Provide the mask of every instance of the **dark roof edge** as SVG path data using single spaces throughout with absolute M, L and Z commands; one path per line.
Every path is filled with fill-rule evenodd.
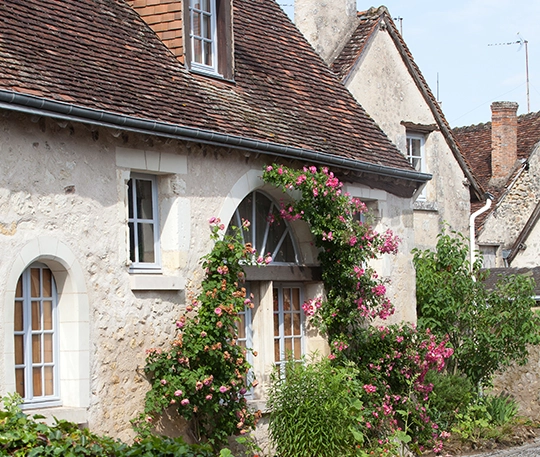
M 539 201 L 525 225 L 523 229 L 514 243 L 511 248 L 510 253 L 507 260 L 509 266 L 515 258 L 532 231 L 536 224 L 540 218 L 540 201 Z
M 329 166 L 335 166 L 354 171 L 370 173 L 383 176 L 418 182 L 425 182 L 433 178 L 431 174 L 424 173 L 374 164 L 306 149 L 294 147 L 227 134 L 218 133 L 206 130 L 160 122 L 112 113 L 105 111 L 73 105 L 67 103 L 4 90 L 0 90 L 0 108 L 59 119 L 79 122 L 106 127 L 159 136 L 220 146 L 226 146 L 248 151 L 278 156 L 289 159 L 306 160 Z
M 446 121 L 441 115 L 438 108 L 435 104 L 437 103 L 429 90 L 427 90 L 413 63 L 409 60 L 407 49 L 403 46 L 406 46 L 400 37 L 396 27 L 388 13 L 383 13 L 389 19 L 390 25 L 387 29 L 394 42 L 398 48 L 403 59 L 418 88 L 421 91 L 437 122 L 441 131 L 446 139 L 454 156 L 458 162 L 469 182 L 475 194 L 479 201 L 483 201 L 485 192 L 480 184 L 475 177 L 471 169 L 465 160 L 455 139 L 449 126 Z

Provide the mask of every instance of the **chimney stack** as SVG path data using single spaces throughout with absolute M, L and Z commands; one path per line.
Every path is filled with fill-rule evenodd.
M 518 103 L 512 102 L 495 102 L 491 104 L 492 116 L 491 145 L 491 177 L 493 185 L 503 185 L 514 167 L 517 160 L 517 115 Z

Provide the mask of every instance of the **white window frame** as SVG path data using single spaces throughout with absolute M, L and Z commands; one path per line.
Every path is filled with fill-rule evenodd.
M 406 137 L 407 145 L 407 158 L 412 166 L 419 172 L 424 173 L 426 172 L 425 139 L 426 141 L 425 135 L 420 134 L 416 133 L 407 133 Z M 420 141 L 420 154 L 416 155 L 412 153 L 412 141 Z M 425 187 L 424 188 L 416 200 L 426 200 L 426 196 Z M 415 158 L 419 160 L 420 165 L 419 170 L 414 164 Z
M 213 75 L 219 75 L 218 68 L 218 50 L 217 41 L 218 37 L 217 24 L 217 15 L 216 0 L 189 0 L 189 21 L 190 33 L 191 61 L 190 66 L 192 70 Z M 201 15 L 201 35 L 194 34 L 194 22 L 197 15 Z M 209 43 L 212 60 L 212 64 L 208 65 L 203 62 L 206 60 L 205 43 Z M 195 45 L 197 41 L 201 43 L 201 62 L 195 61 Z M 208 1 L 209 5 L 209 12 L 204 11 L 202 8 L 196 8 L 195 3 L 203 1 Z M 202 20 L 202 16 L 206 16 L 210 18 L 210 31 L 205 38 L 205 21 Z
M 131 261 L 130 271 L 142 272 L 146 271 L 155 272 L 161 270 L 160 235 L 157 176 L 147 174 L 131 173 L 130 180 L 132 183 L 132 192 L 131 199 L 128 203 L 128 224 L 133 224 L 133 253 L 131 245 L 131 230 L 128 226 L 128 237 L 129 257 Z M 140 255 L 138 248 L 138 224 L 152 224 L 154 238 L 153 242 L 154 250 L 154 262 L 143 262 L 139 261 Z M 151 181 L 152 203 L 152 219 L 147 219 L 139 218 L 137 212 L 137 194 L 135 182 L 138 180 L 147 181 Z M 129 215 L 130 209 L 132 209 L 132 216 Z M 128 200 L 130 196 L 128 191 Z
M 24 369 L 24 382 L 25 388 L 22 408 L 61 406 L 59 372 L 59 332 L 58 309 L 58 297 L 54 275 L 50 269 L 46 265 L 36 262 L 25 269 L 21 276 L 22 284 L 22 297 L 16 297 L 15 302 L 22 303 L 23 331 L 14 330 L 14 336 L 23 336 L 24 346 L 23 352 L 24 358 L 22 365 L 15 363 L 14 369 Z M 53 367 L 53 395 L 44 395 L 34 396 L 33 372 L 34 368 L 43 368 L 46 366 Z M 43 303 L 47 301 L 52 301 L 52 329 L 47 330 L 43 329 Z M 40 269 L 40 292 L 39 297 L 31 297 L 31 269 Z M 45 334 L 52 334 L 52 362 L 44 362 L 45 347 L 42 339 Z M 40 302 L 39 318 L 41 322 L 40 329 L 32 330 L 32 302 Z M 43 270 L 49 270 L 51 275 L 51 297 L 43 297 Z M 41 357 L 41 362 L 33 362 L 33 336 L 41 335 L 40 343 Z M 44 379 L 42 374 L 42 388 L 44 392 Z
M 301 342 L 300 347 L 301 354 L 292 354 L 298 362 L 305 353 L 306 336 L 305 331 L 305 320 L 304 313 L 301 306 L 304 302 L 304 288 L 302 283 L 272 283 L 272 296 L 273 298 L 274 289 L 278 289 L 278 311 L 273 310 L 273 320 L 278 319 L 279 336 L 273 335 L 273 342 L 274 344 L 272 348 L 273 353 L 274 365 L 281 367 L 287 362 L 287 356 L 285 346 L 285 342 L 286 338 L 290 338 L 299 337 Z M 283 305 L 283 289 L 299 289 L 299 310 L 293 311 L 291 310 L 287 312 L 298 314 L 300 318 L 300 335 L 294 335 L 286 336 L 284 330 L 285 311 Z M 279 341 L 280 351 L 280 360 L 275 360 L 275 346 L 276 340 Z M 292 346 L 294 350 L 294 342 Z

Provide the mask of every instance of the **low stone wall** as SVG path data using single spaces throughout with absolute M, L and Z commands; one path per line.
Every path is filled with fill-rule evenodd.
M 524 416 L 533 420 L 540 420 L 540 346 L 532 346 L 530 349 L 528 365 L 520 366 L 514 365 L 504 372 L 496 376 L 494 383 L 494 388 L 495 392 L 506 392 L 512 395 L 517 401 L 520 407 L 519 414 Z

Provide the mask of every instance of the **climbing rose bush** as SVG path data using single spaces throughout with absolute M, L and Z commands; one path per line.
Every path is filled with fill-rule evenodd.
M 289 168 L 282 165 L 275 164 L 264 167 L 263 180 L 285 191 L 298 190 L 302 197 L 289 204 L 282 204 L 279 213 L 287 221 L 302 219 L 309 224 L 316 246 L 320 249 L 319 256 L 326 293 L 325 299 L 306 302 L 303 307 L 305 314 L 311 317 L 311 322 L 328 337 L 333 357 L 345 350 L 354 350 L 357 332 L 375 319 L 386 319 L 394 313 L 394 307 L 386 296 L 386 284 L 369 265 L 369 261 L 383 254 L 397 254 L 399 239 L 389 230 L 378 234 L 369 223 L 363 222 L 368 209 L 364 203 L 342 191 L 343 185 L 328 168 L 305 167 L 299 170 Z
M 175 323 L 177 333 L 171 347 L 148 349 L 145 370 L 151 381 L 151 387 L 146 396 L 145 411 L 138 422 L 139 432 L 145 433 L 163 411 L 172 407 L 190 423 L 192 433 L 198 441 L 209 442 L 217 448 L 223 446 L 231 435 L 246 434 L 255 427 L 261 412 L 248 411 L 245 396 L 256 384 L 256 380 L 247 385 L 247 376 L 250 366 L 247 360 L 247 349 L 238 344 L 237 322 L 239 312 L 253 305 L 242 284 L 245 277 L 242 265 L 249 264 L 266 263 L 265 258 L 260 261 L 250 245 L 243 245 L 237 228 L 232 235 L 220 236 L 225 227 L 219 219 L 213 217 L 210 221 L 214 243 L 212 251 L 204 257 L 202 265 L 206 274 L 201 286 L 201 293 L 187 305 L 185 311 Z M 246 228 L 249 222 L 244 221 Z

